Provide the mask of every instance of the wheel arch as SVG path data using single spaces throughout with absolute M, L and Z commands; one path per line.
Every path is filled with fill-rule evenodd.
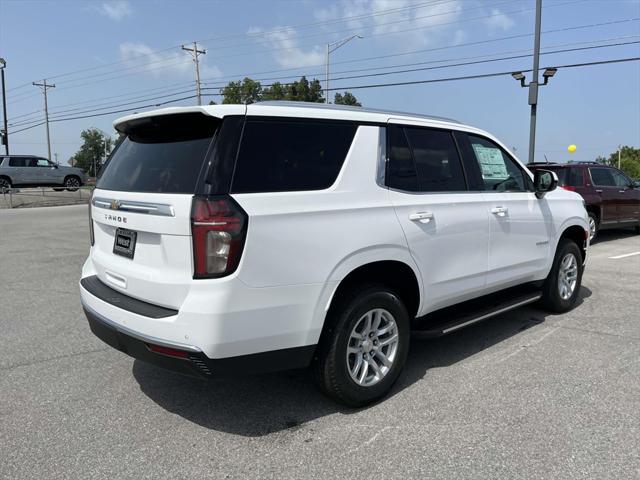
M 8 180 L 11 185 L 13 185 L 13 182 L 10 176 L 6 174 L 0 174 L 0 178 Z
M 583 263 L 586 259 L 587 247 L 587 243 L 589 232 L 584 226 L 576 224 L 572 224 L 567 226 L 563 229 L 561 234 L 558 239 L 554 253 L 554 256 L 558 248 L 560 243 L 564 239 L 569 239 L 573 241 L 579 248 L 581 252 Z
M 339 280 L 330 283 L 331 288 L 327 290 L 327 295 L 322 296 L 316 312 L 316 325 L 322 327 L 315 330 L 318 334 L 317 343 L 321 342 L 323 337 L 330 331 L 332 325 L 330 321 L 332 310 L 355 288 L 359 285 L 365 284 L 378 283 L 388 286 L 398 294 L 405 304 L 411 318 L 415 317 L 420 308 L 423 296 L 420 275 L 416 268 L 404 259 L 388 259 L 392 257 L 361 263 L 347 270 L 343 270 Z

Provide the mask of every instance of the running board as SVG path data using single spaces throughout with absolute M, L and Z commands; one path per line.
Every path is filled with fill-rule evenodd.
M 414 320 L 411 333 L 413 338 L 434 338 L 443 336 L 495 316 L 537 301 L 543 296 L 539 290 L 519 287 L 515 290 L 511 289 L 493 294 L 486 297 L 469 301 L 455 306 L 442 309 Z

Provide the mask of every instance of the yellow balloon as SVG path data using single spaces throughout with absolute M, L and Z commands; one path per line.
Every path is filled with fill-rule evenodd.
M 570 144 L 572 145 L 569 145 L 567 150 L 568 150 L 569 153 L 573 153 L 577 150 L 577 146 L 574 144 Z

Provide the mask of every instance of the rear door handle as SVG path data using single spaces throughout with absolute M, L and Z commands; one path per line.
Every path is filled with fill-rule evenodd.
M 601 189 L 596 189 L 596 191 L 595 189 L 596 193 L 602 193 L 603 190 Z
M 626 190 L 619 190 L 619 193 L 626 193 Z
M 491 213 L 501 217 L 504 217 L 508 212 L 508 208 L 500 206 L 496 207 L 494 207 L 491 209 Z
M 428 223 L 434 218 L 433 213 L 429 212 L 416 212 L 418 213 L 413 213 L 409 215 L 409 220 L 414 221 L 419 221 L 422 223 Z

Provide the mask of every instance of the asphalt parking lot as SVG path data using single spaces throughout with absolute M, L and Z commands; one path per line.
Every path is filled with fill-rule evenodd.
M 640 251 L 640 237 L 624 231 L 604 232 L 590 251 L 579 307 L 567 314 L 554 316 L 532 307 L 520 309 L 441 339 L 413 343 L 406 370 L 389 399 L 367 409 L 343 409 L 317 393 L 305 371 L 209 382 L 183 377 L 145 365 L 107 347 L 92 335 L 80 308 L 77 281 L 88 250 L 87 206 L 0 211 L 0 477 L 9 479 L 58 478 L 490 478 L 530 479 L 537 478 L 639 478 L 640 464 L 640 255 L 620 256 Z

